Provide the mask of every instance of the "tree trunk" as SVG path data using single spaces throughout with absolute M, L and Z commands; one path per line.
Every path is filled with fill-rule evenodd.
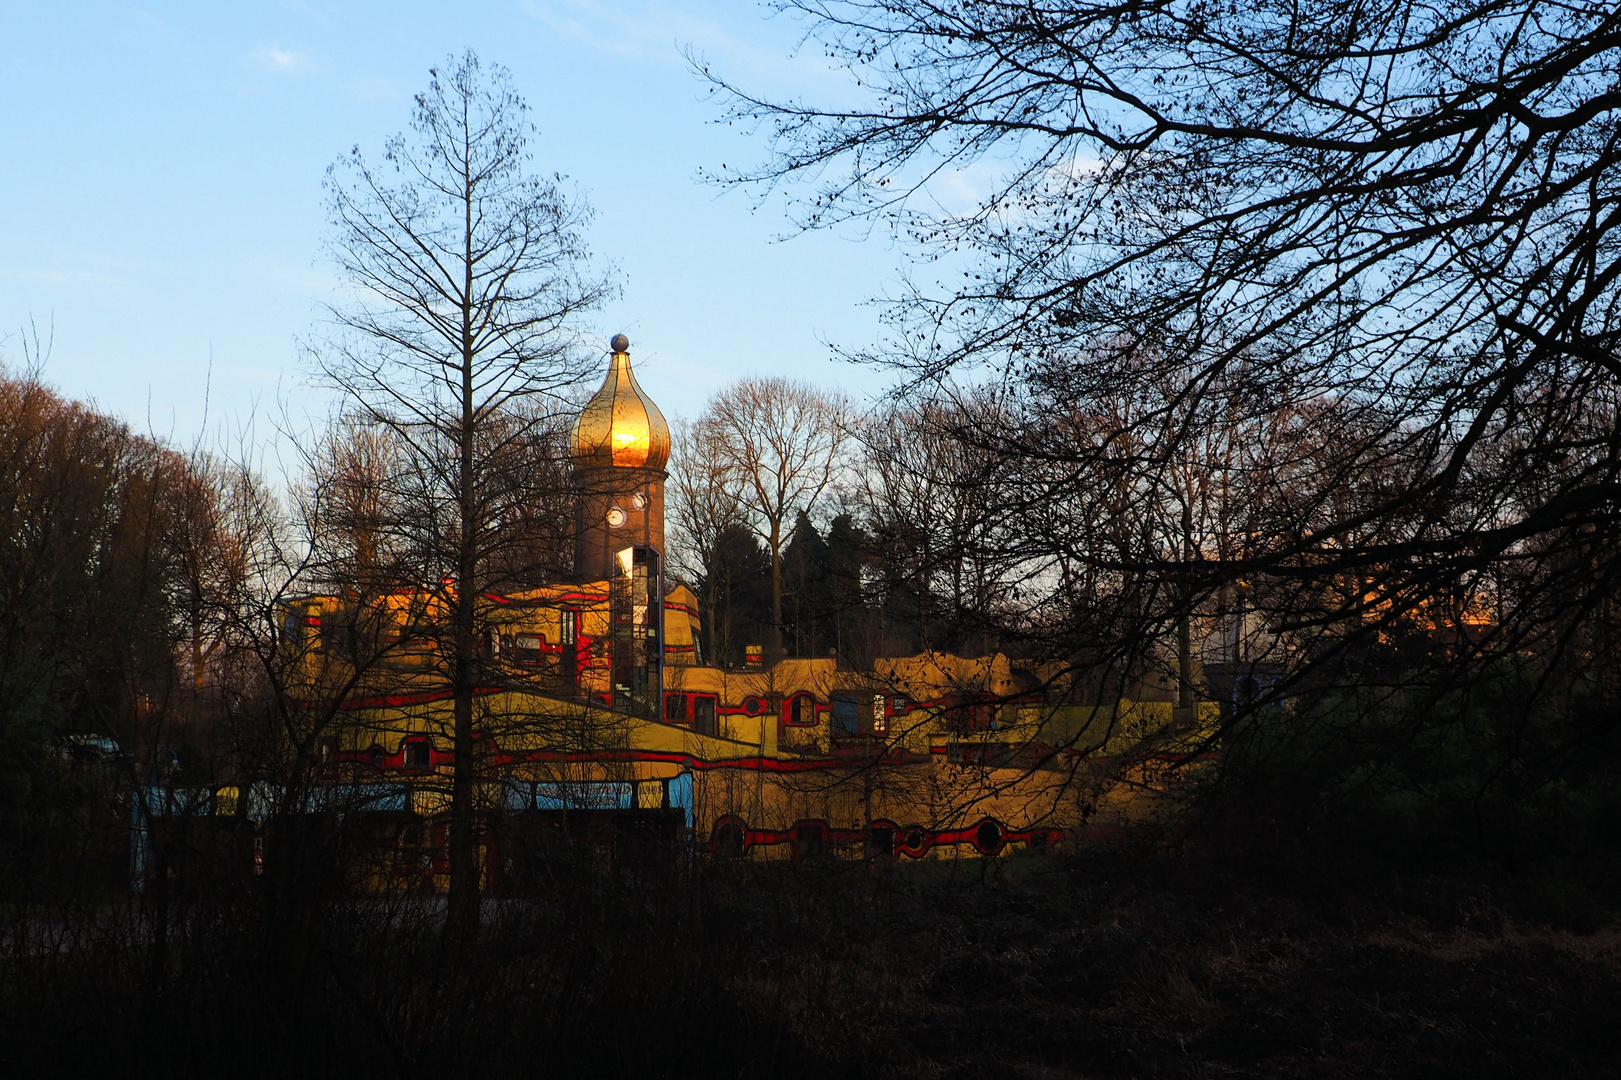
M 770 633 L 770 654 L 767 660 L 767 664 L 774 664 L 783 658 L 782 637 L 782 605 L 781 526 L 779 521 L 773 521 L 771 532 L 771 557 L 772 607 Z
M 475 932 L 479 919 L 479 867 L 477 863 L 477 816 L 474 804 L 476 771 L 473 742 L 473 703 L 475 687 L 474 634 L 476 614 L 472 539 L 464 532 L 453 611 L 454 655 L 452 665 L 453 730 L 453 773 L 449 850 L 450 876 L 447 906 L 447 933 L 458 936 Z
M 719 577 L 721 576 L 718 567 L 719 560 L 712 550 L 706 565 L 704 596 L 705 615 L 700 637 L 705 647 L 702 660 L 710 666 L 722 667 L 720 647 L 720 629 L 717 622 Z
M 1182 516 L 1183 544 L 1183 559 L 1184 563 L 1182 597 L 1183 609 L 1178 628 L 1178 671 L 1179 679 L 1178 706 L 1183 709 L 1192 709 L 1195 704 L 1192 655 L 1191 604 L 1191 564 L 1193 557 L 1193 526 L 1190 502 L 1184 505 Z
M 447 910 L 447 934 L 460 937 L 475 932 L 479 918 L 479 880 L 476 837 L 477 820 L 473 804 L 474 791 L 472 731 L 472 686 L 456 686 L 453 699 L 454 719 L 454 763 L 449 851 L 450 877 Z
M 473 380 L 476 358 L 470 300 L 473 294 L 472 195 L 470 180 L 464 201 L 464 234 L 467 244 L 462 313 L 460 423 L 457 438 L 459 465 L 456 488 L 460 527 L 457 542 L 457 572 L 453 611 L 454 656 L 452 666 L 453 728 L 453 774 L 449 861 L 450 873 L 446 931 L 449 935 L 466 938 L 476 932 L 479 920 L 479 868 L 477 864 L 477 817 L 474 805 L 473 700 L 475 685 L 474 643 L 476 635 L 477 559 L 479 528 L 474 471 L 477 418 Z

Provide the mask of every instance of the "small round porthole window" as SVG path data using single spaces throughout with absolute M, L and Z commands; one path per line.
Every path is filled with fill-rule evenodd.
M 626 512 L 621 508 L 616 506 L 609 509 L 606 516 L 607 524 L 612 528 L 618 528 L 624 525 L 627 519 Z
M 743 706 L 745 713 L 750 716 L 759 716 L 763 710 L 763 702 L 759 697 L 751 696 L 744 699 Z
M 647 498 L 644 493 L 638 491 L 632 495 L 632 506 L 637 510 L 644 510 L 647 504 Z

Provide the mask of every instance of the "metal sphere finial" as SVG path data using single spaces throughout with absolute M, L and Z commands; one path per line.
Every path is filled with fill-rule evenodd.
M 623 333 L 619 333 L 612 338 L 610 343 L 612 351 L 616 353 L 621 353 L 628 352 L 629 340 L 627 336 Z

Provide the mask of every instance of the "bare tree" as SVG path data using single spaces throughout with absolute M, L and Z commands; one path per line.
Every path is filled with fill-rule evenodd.
M 1494 452 L 1500 437 L 1576 456 L 1583 413 L 1601 404 L 1616 380 L 1616 237 L 1609 182 L 1621 153 L 1610 136 L 1621 101 L 1621 20 L 1610 5 L 1460 0 L 1413 12 L 1399 4 L 1366 13 L 1338 0 L 1297 5 L 1276 19 L 1255 9 L 1155 8 L 989 2 L 963 6 L 852 0 L 800 3 L 813 35 L 860 74 L 877 101 L 845 110 L 766 102 L 731 89 L 735 112 L 770 123 L 778 154 L 748 181 L 819 175 L 824 184 L 806 206 L 810 225 L 852 216 L 882 216 L 926 247 L 971 253 L 971 274 L 933 290 L 921 283 L 895 312 L 904 333 L 880 359 L 926 379 L 960 365 L 1016 371 L 1023 360 L 1074 351 L 1087 358 L 1062 380 L 1072 399 L 1108 394 L 1141 375 L 1145 349 L 1189 375 L 1170 409 L 1193 412 L 1214 381 L 1244 376 L 1247 400 L 1266 407 L 1331 398 L 1324 422 L 1390 435 L 1385 447 L 1409 461 L 1408 480 L 1345 519 L 1320 516 L 1275 558 L 1322 563 L 1367 516 L 1411 522 L 1389 541 L 1443 562 L 1462 544 L 1488 559 L 1507 552 L 1524 532 L 1561 533 L 1594 525 L 1587 487 L 1614 483 L 1617 446 L 1580 448 L 1592 465 L 1534 502 L 1503 500 L 1514 470 Z M 1003 165 L 979 204 L 954 214 L 930 198 L 933 178 L 993 156 Z M 1455 498 L 1489 464 L 1498 469 L 1496 506 Z M 1335 484 L 1359 466 L 1356 453 L 1323 464 L 1315 479 Z M 1175 442 L 1160 442 L 1164 467 L 1181 455 Z
M 528 111 L 504 68 L 484 66 L 471 52 L 432 72 L 428 90 L 417 97 L 410 133 L 389 140 L 382 166 L 373 166 L 357 149 L 332 167 L 327 184 L 334 233 L 329 250 L 357 294 L 353 304 L 332 311 L 341 332 L 316 353 L 320 371 L 347 397 L 352 413 L 388 433 L 403 459 L 401 494 L 408 508 L 398 530 L 419 576 L 416 585 L 435 591 L 449 615 L 439 649 L 454 710 L 449 930 L 463 933 L 477 922 L 476 820 L 473 806 L 474 694 L 478 671 L 478 597 L 511 570 L 501 554 L 515 539 L 496 527 L 533 494 L 526 478 L 501 466 L 557 410 L 588 368 L 571 332 L 575 319 L 610 295 L 610 280 L 592 269 L 580 235 L 589 215 L 581 203 L 565 196 L 558 179 L 532 173 Z
M 718 627 L 719 582 L 726 572 L 722 542 L 729 530 L 745 526 L 742 478 L 726 450 L 717 425 L 707 419 L 694 423 L 678 419 L 673 432 L 670 482 L 668 487 L 671 546 L 675 564 L 699 584 L 704 605 L 705 654 L 714 662 L 720 662 Z
M 358 416 L 340 416 L 326 429 L 308 464 L 310 471 L 300 492 L 303 515 L 310 520 L 317 547 L 316 562 L 330 578 L 327 586 L 371 589 L 396 583 L 408 572 L 401 547 L 400 520 L 404 515 L 402 481 L 402 445 L 390 429 Z
M 1019 469 L 1016 461 L 1004 455 L 1000 430 L 1008 423 L 1007 395 L 992 385 L 967 388 L 941 386 L 875 412 L 861 423 L 862 467 L 854 485 L 891 594 L 909 593 L 913 621 L 920 629 L 936 618 L 943 620 L 939 640 L 913 642 L 912 647 L 987 648 L 996 636 L 996 620 L 1006 615 L 1020 572 L 1004 542 L 1007 523 L 1000 513 L 1018 494 L 1006 488 Z
M 959 5 L 917 0 L 789 0 L 813 38 L 855 73 L 870 97 L 843 108 L 767 101 L 718 79 L 736 116 L 762 124 L 775 151 L 760 170 L 730 178 L 754 184 L 813 177 L 817 189 L 801 203 L 811 228 L 853 218 L 875 221 L 965 273 L 948 282 L 915 281 L 892 309 L 894 338 L 864 358 L 899 368 L 919 392 L 947 377 L 1000 377 L 1029 394 L 1021 422 L 998 435 L 1029 493 L 1003 541 L 1056 568 L 1073 561 L 1116 598 L 1117 621 L 1094 605 L 1053 640 L 1080 641 L 1088 624 L 1143 641 L 1164 636 L 1245 582 L 1270 591 L 1275 618 L 1312 637 L 1317 686 L 1340 685 L 1334 663 L 1369 677 L 1368 653 L 1491 585 L 1491 618 L 1401 676 L 1425 687 L 1414 714 L 1495 662 L 1497 671 L 1531 665 L 1554 685 L 1618 687 L 1595 659 L 1616 602 L 1621 433 L 1606 424 L 1621 384 L 1621 246 L 1614 177 L 1621 162 L 1621 15 L 1609 4 L 1458 0 L 1423 6 L 1319 0 L 1286 6 L 1107 5 L 1001 0 Z M 1059 517 L 1102 497 L 1122 513 L 1100 533 L 1055 530 Z M 1518 695 L 1519 731 L 1482 786 L 1523 769 L 1531 696 Z M 983 188 L 972 206 L 938 197 L 940 179 L 973 166 Z M 1265 452 L 1247 461 L 1221 446 L 1221 431 L 1270 433 Z M 1545 740 L 1550 762 L 1604 728 L 1595 725 Z M 1224 502 L 1229 522 L 1199 520 Z
M 774 659 L 782 657 L 782 551 L 788 540 L 788 527 L 799 511 L 811 512 L 837 476 L 850 422 L 850 407 L 842 396 L 819 391 L 803 383 L 775 377 L 741 380 L 712 398 L 698 422 L 713 446 L 716 460 L 740 488 L 747 522 L 766 545 L 771 557 L 771 648 Z

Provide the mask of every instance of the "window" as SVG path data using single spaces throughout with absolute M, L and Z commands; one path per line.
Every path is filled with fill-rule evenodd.
M 689 720 L 687 695 L 683 693 L 666 693 L 665 698 L 665 718 L 667 722 L 685 723 Z
M 352 659 L 354 647 L 354 609 L 342 609 L 323 612 L 312 609 L 305 617 L 306 634 L 314 637 L 316 650 L 346 659 Z
M 899 717 L 907 715 L 911 710 L 913 706 L 910 698 L 902 695 L 891 696 L 889 712 L 892 717 Z
M 946 719 L 948 729 L 954 733 L 961 734 L 990 730 L 995 728 L 996 705 L 994 701 L 972 698 L 966 698 L 949 709 Z
M 402 827 L 399 836 L 398 871 L 404 874 L 426 874 L 431 872 L 433 863 L 432 840 L 430 830 L 421 823 L 411 822 Z
M 515 662 L 528 666 L 538 665 L 542 658 L 544 639 L 542 635 L 530 633 L 524 633 L 513 636 L 513 658 Z
M 403 767 L 407 769 L 420 770 L 425 770 L 429 768 L 431 763 L 431 744 L 425 739 L 413 739 L 406 742 L 403 749 Z
M 790 699 L 787 720 L 790 725 L 812 725 L 816 723 L 816 701 L 809 693 L 802 693 L 794 696 Z
M 750 716 L 758 716 L 764 711 L 764 704 L 761 698 L 754 696 L 750 696 L 745 698 L 742 704 L 744 712 Z
M 850 693 L 834 693 L 831 703 L 832 725 L 833 734 L 837 736 L 856 736 L 862 733 L 861 716 L 861 695 Z
M 993 819 L 988 818 L 983 820 L 975 831 L 973 845 L 982 853 L 988 855 L 998 854 L 1005 845 L 1005 834 L 1000 824 Z
M 826 842 L 826 825 L 821 822 L 802 822 L 796 824 L 793 831 L 794 857 L 800 860 L 821 858 L 825 854 Z
M 580 654 L 578 644 L 579 612 L 573 609 L 563 609 L 560 613 L 560 624 L 559 633 L 560 653 L 559 660 L 564 681 L 570 685 L 577 685 L 580 672 Z
M 872 703 L 873 710 L 871 727 L 873 734 L 882 736 L 887 734 L 888 722 L 885 712 L 885 697 L 881 695 L 874 695 Z
M 740 858 L 746 854 L 746 836 L 744 824 L 734 816 L 722 819 L 716 826 L 713 834 L 712 843 L 713 848 L 718 855 L 729 858 Z
M 698 733 L 708 735 L 717 735 L 717 698 L 713 695 L 694 695 L 693 706 L 693 714 L 694 730 Z

